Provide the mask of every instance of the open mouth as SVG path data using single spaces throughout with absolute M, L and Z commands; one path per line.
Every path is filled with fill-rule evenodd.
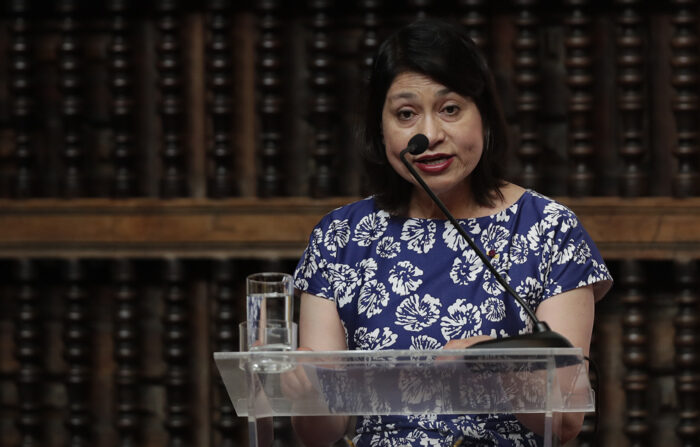
M 451 156 L 443 155 L 445 156 L 439 156 L 421 159 L 417 160 L 416 163 L 419 163 L 427 165 L 438 165 L 442 163 L 443 163 L 451 158 Z
M 448 168 L 454 159 L 454 155 L 439 154 L 435 154 L 430 156 L 421 158 L 416 160 L 415 163 L 418 168 L 427 173 L 438 173 Z

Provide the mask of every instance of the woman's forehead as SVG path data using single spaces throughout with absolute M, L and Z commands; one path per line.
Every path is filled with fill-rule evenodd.
M 412 98 L 416 96 L 418 92 L 428 89 L 432 91 L 437 96 L 443 96 L 453 91 L 452 89 L 438 82 L 426 75 L 415 72 L 405 72 L 396 76 L 390 85 L 386 95 L 388 99 L 393 99 Z

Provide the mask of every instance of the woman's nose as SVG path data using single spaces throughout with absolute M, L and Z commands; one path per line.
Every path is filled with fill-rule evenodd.
M 422 123 L 420 131 L 422 133 L 428 138 L 429 143 L 429 147 L 433 147 L 437 142 L 441 141 L 444 137 L 444 133 L 441 125 L 439 119 L 431 116 L 426 116 Z

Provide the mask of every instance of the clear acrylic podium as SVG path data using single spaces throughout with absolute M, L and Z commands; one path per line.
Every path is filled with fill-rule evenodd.
M 545 446 L 557 446 L 555 425 L 557 413 L 593 411 L 595 397 L 591 388 L 581 348 L 471 349 L 462 350 L 441 350 L 419 351 L 412 350 L 313 352 L 220 352 L 213 355 L 237 415 L 249 419 L 250 447 L 264 447 L 272 439 L 271 424 L 260 424 L 260 419 L 278 416 L 325 415 L 370 415 L 535 413 L 544 415 L 543 435 Z M 289 398 L 290 376 L 299 374 L 307 378 L 312 390 L 297 398 Z

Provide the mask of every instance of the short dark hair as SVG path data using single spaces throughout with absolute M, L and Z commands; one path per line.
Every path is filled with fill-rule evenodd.
M 381 44 L 375 57 L 368 85 L 362 156 L 367 181 L 368 193 L 374 195 L 378 207 L 394 214 L 401 214 L 407 211 L 412 189 L 409 183 L 396 173 L 387 159 L 382 136 L 382 112 L 387 92 L 395 78 L 401 73 L 416 72 L 425 75 L 461 95 L 472 99 L 479 110 L 483 122 L 484 143 L 482 157 L 471 175 L 471 185 L 475 200 L 482 206 L 492 206 L 496 198 L 502 198 L 499 188 L 503 183 L 502 163 L 507 149 L 507 129 L 492 74 L 483 56 L 463 28 L 443 21 L 432 19 L 422 19 L 406 26 L 393 33 Z

